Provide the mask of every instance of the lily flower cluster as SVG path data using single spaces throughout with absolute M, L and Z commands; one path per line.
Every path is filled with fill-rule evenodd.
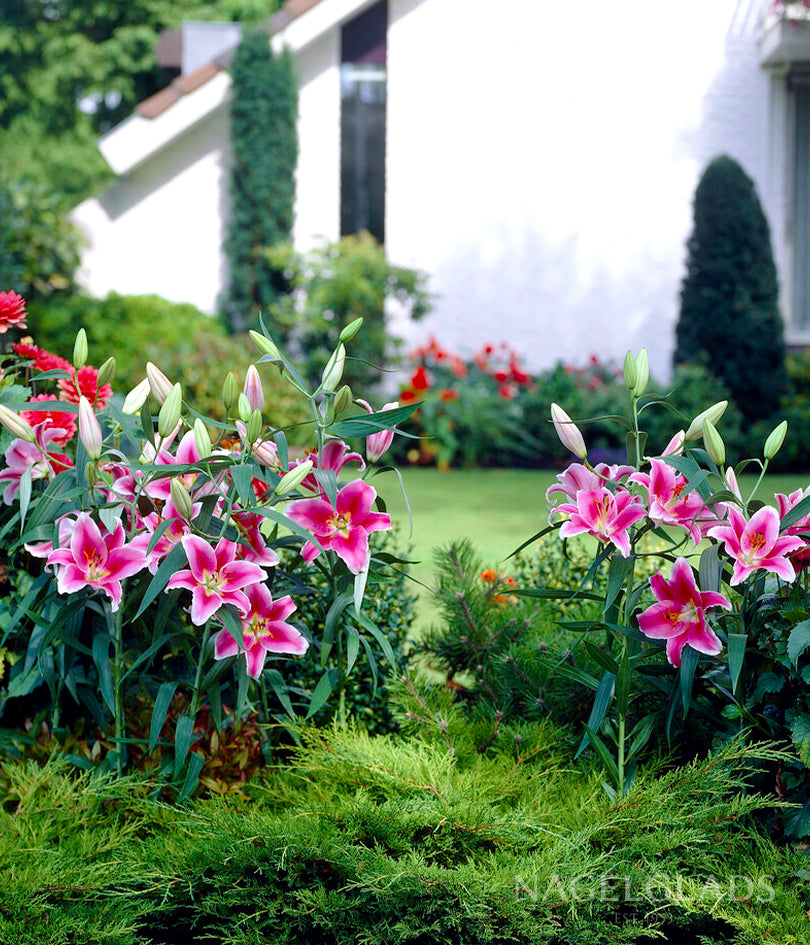
M 682 539 L 672 539 L 671 568 L 652 574 L 648 587 L 655 602 L 634 615 L 639 630 L 650 639 L 665 641 L 667 660 L 679 668 L 685 646 L 712 657 L 721 653 L 724 644 L 710 624 L 719 611 L 732 611 L 731 593 L 753 575 L 769 574 L 783 582 L 792 583 L 810 559 L 810 513 L 783 526 L 782 520 L 809 496 L 810 490 L 775 496 L 775 505 L 745 506 L 733 468 L 724 469 L 724 450 L 715 426 L 727 405 L 723 401 L 698 416 L 687 431 L 679 431 L 661 454 L 636 465 L 589 465 L 583 436 L 574 422 L 560 406 L 552 404 L 552 418 L 562 443 L 582 461 L 571 464 L 546 493 L 552 506 L 548 523 L 558 528 L 561 539 L 587 534 L 627 560 L 638 553 L 639 541 L 649 531 L 663 529 L 671 535 L 682 533 Z M 687 545 L 696 556 L 712 544 L 723 550 L 727 564 L 722 573 L 729 592 L 723 594 L 720 586 L 700 589 L 695 570 L 685 555 L 676 552 Z M 702 437 L 705 449 L 701 453 L 721 485 L 722 493 L 708 494 L 695 486 L 706 474 L 685 452 L 688 443 Z M 765 447 L 766 464 L 784 440 L 786 424 L 780 424 Z
M 370 562 L 369 533 L 392 528 L 389 515 L 373 510 L 377 491 L 360 477 L 342 485 L 338 480 L 348 463 L 365 472 L 366 459 L 321 427 L 318 445 L 305 456 L 289 457 L 285 435 L 265 429 L 261 413 L 265 399 L 257 366 L 249 368 L 241 393 L 230 374 L 223 395 L 237 435 L 226 449 L 218 445 L 223 434 L 183 407 L 182 387 L 149 363 L 144 380 L 120 403 L 112 397 L 113 358 L 98 370 L 86 364 L 87 344 L 83 330 L 78 334 L 72 363 L 39 348 L 27 339 L 12 346 L 17 358 L 6 361 L 6 379 L 27 376 L 34 391 L 25 402 L 0 403 L 0 421 L 11 436 L 4 449 L 0 480 L 4 484 L 3 503 L 16 513 L 29 555 L 42 560 L 60 595 L 97 591 L 112 615 L 120 616 L 127 580 L 143 573 L 151 581 L 152 597 L 178 589 L 187 593 L 189 619 L 195 627 L 218 626 L 212 654 L 216 660 L 244 655 L 249 677 L 260 677 L 268 653 L 302 655 L 310 641 L 288 620 L 297 608 L 290 595 L 275 597 L 270 590 L 280 558 L 270 539 L 270 527 L 280 524 L 302 538 L 301 556 L 306 564 L 329 552 L 333 569 L 342 562 L 351 576 L 365 574 Z M 378 460 L 390 445 L 394 432 L 377 426 L 364 437 L 369 463 Z M 53 511 L 49 519 L 25 528 L 33 502 L 44 496 Z M 321 393 L 334 397 L 342 366 L 335 358 Z M 272 342 L 254 332 L 267 361 Z M 346 387 L 341 406 L 344 411 L 354 402 Z M 159 406 L 155 429 L 149 401 Z M 368 402 L 358 401 L 364 413 L 374 415 Z M 20 325 L 20 312 L 10 312 Z M 59 394 L 47 392 L 55 384 Z

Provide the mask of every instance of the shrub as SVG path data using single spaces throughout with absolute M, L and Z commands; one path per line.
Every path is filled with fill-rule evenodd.
M 702 362 L 726 384 L 747 422 L 769 417 L 776 410 L 786 386 L 783 328 L 778 309 L 778 285 L 767 222 L 752 182 L 734 159 L 721 155 L 708 165 L 697 187 L 694 200 L 694 228 L 688 243 L 687 271 L 681 291 L 681 309 L 676 331 L 675 363 Z
M 288 244 L 273 247 L 266 254 L 273 267 L 284 271 L 292 292 L 278 298 L 268 309 L 274 335 L 294 348 L 311 383 L 316 386 L 330 354 L 336 347 L 340 333 L 348 324 L 360 317 L 364 318 L 363 330 L 354 340 L 352 357 L 347 360 L 343 380 L 353 388 L 368 390 L 380 386 L 380 369 L 389 371 L 398 365 L 400 341 L 388 330 L 386 311 L 390 303 L 398 304 L 416 321 L 430 310 L 430 299 L 426 289 L 426 276 L 418 271 L 390 265 L 384 250 L 368 232 L 355 236 L 347 236 L 334 243 L 326 242 L 310 252 L 298 253 Z
M 284 272 L 270 264 L 264 249 L 289 239 L 293 224 L 294 178 L 297 155 L 297 88 L 291 55 L 287 51 L 278 56 L 273 53 L 266 32 L 259 30 L 246 33 L 236 52 L 232 66 L 231 129 L 233 164 L 231 172 L 231 213 L 225 244 L 230 270 L 228 293 L 224 309 L 233 331 L 245 331 L 258 312 L 266 310 L 288 287 Z

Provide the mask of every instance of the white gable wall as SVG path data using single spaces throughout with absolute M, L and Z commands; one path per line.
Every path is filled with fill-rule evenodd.
M 626 349 L 647 346 L 656 375 L 668 374 L 694 189 L 705 164 L 719 152 L 731 153 L 757 182 L 763 199 L 767 199 L 768 80 L 758 60 L 756 4 L 747 0 L 683 0 L 675 5 L 636 0 L 566 4 L 509 0 L 390 0 L 387 247 L 394 262 L 426 269 L 439 296 L 436 314 L 413 337 L 432 329 L 447 346 L 469 352 L 486 341 L 508 340 L 536 367 L 561 359 L 582 363 L 592 351 L 621 361 Z
M 207 312 L 215 312 L 217 296 L 225 283 L 227 267 L 222 248 L 224 239 L 230 153 L 227 107 L 221 106 L 204 121 L 198 123 L 153 160 L 141 163 L 99 197 L 84 202 L 73 211 L 72 218 L 84 231 L 89 244 L 82 256 L 81 281 L 92 295 L 101 297 L 113 291 L 123 294 L 155 293 L 173 301 L 192 303 Z

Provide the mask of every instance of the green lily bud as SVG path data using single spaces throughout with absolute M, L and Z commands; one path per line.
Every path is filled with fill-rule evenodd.
M 771 460 L 778 452 L 784 442 L 788 426 L 787 420 L 783 420 L 769 435 L 766 440 L 763 456 L 767 460 Z
M 180 420 L 182 404 L 182 385 L 179 383 L 174 384 L 160 409 L 158 417 L 158 432 L 161 437 L 168 437 L 175 429 Z
M 170 494 L 175 508 L 183 519 L 190 520 L 193 513 L 193 505 L 189 491 L 186 488 L 177 478 L 172 478 L 170 484 Z
M 272 340 L 254 330 L 250 330 L 248 333 L 255 346 L 263 355 L 267 355 L 276 360 L 281 360 L 280 352 Z
M 347 385 L 343 385 L 337 393 L 334 399 L 334 411 L 337 416 L 346 410 L 351 406 L 353 400 L 351 388 Z
M 686 441 L 695 440 L 701 438 L 703 434 L 704 423 L 708 420 L 716 426 L 718 421 L 722 416 L 728 405 L 728 401 L 724 400 L 716 403 L 699 414 L 693 420 L 685 434 L 684 438 Z
M 99 369 L 98 376 L 98 387 L 100 388 L 102 385 L 110 383 L 114 378 L 116 370 L 116 358 L 111 356 L 103 363 Z
M 283 476 L 274 491 L 276 495 L 280 496 L 288 493 L 294 490 L 311 472 L 313 468 L 313 462 L 310 460 L 306 460 L 289 471 Z
M 200 418 L 196 418 L 193 425 L 193 429 L 195 444 L 200 457 L 204 459 L 210 457 L 212 450 L 212 443 L 207 429 L 204 423 Z
M 625 357 L 623 371 L 623 377 L 626 388 L 630 391 L 634 390 L 637 380 L 637 374 L 636 359 L 630 350 L 628 350 Z
M 0 423 L 14 436 L 32 443 L 36 441 L 36 436 L 30 424 L 22 417 L 5 405 L 0 404 Z
M 134 388 L 127 394 L 121 411 L 126 414 L 135 414 L 139 412 L 149 396 L 150 390 L 150 384 L 148 378 L 145 378 Z
M 321 385 L 322 390 L 327 391 L 334 391 L 337 387 L 343 374 L 346 355 L 345 346 L 341 342 L 330 357 L 325 368 L 322 376 Z
M 705 420 L 703 427 L 703 438 L 704 446 L 711 459 L 720 467 L 725 463 L 725 446 L 722 438 L 713 423 L 709 420 Z
M 88 356 L 88 346 L 85 328 L 80 328 L 76 336 L 73 353 L 73 366 L 77 371 L 86 364 Z
M 248 397 L 243 392 L 239 392 L 237 399 L 237 414 L 242 422 L 247 423 L 251 416 L 252 410 Z
M 85 482 L 92 488 L 99 480 L 99 471 L 96 463 L 91 461 L 86 464 L 84 471 Z
M 346 343 L 352 339 L 359 331 L 364 321 L 363 317 L 359 317 L 345 326 L 340 333 L 339 338 L 340 342 Z
M 233 372 L 229 372 L 223 385 L 222 394 L 222 398 L 226 411 L 230 411 L 233 406 L 236 402 L 238 394 L 238 389 L 236 379 Z
M 263 423 L 262 418 L 261 411 L 255 408 L 251 413 L 247 422 L 246 433 L 247 442 L 251 444 L 256 442 L 260 437 L 262 430 Z
M 648 356 L 645 348 L 642 348 L 639 353 L 636 359 L 636 365 L 637 379 L 632 392 L 635 397 L 640 397 L 645 391 L 649 382 L 649 369 Z

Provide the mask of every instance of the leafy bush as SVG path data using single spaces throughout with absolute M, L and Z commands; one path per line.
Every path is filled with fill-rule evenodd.
M 778 308 L 778 285 L 767 222 L 753 183 L 737 162 L 727 156 L 717 157 L 709 164 L 699 182 L 694 199 L 694 229 L 688 243 L 687 273 L 681 290 L 681 309 L 676 331 L 675 363 L 700 362 L 725 383 L 748 422 L 769 417 L 775 412 L 786 387 L 783 327 Z
M 336 347 L 340 333 L 348 324 L 360 317 L 364 318 L 363 330 L 354 340 L 352 357 L 345 364 L 344 382 L 357 389 L 372 390 L 380 385 L 380 370 L 389 371 L 398 365 L 400 341 L 388 330 L 387 307 L 392 304 L 400 306 L 414 321 L 422 318 L 430 309 L 425 273 L 389 264 L 384 250 L 370 234 L 364 232 L 356 236 L 346 236 L 334 243 L 326 242 L 307 253 L 298 253 L 288 244 L 271 247 L 266 255 L 272 266 L 284 273 L 290 284 L 290 293 L 279 297 L 267 310 L 274 335 L 289 344 L 305 367 L 305 374 L 313 385 L 317 384 L 330 354 Z

